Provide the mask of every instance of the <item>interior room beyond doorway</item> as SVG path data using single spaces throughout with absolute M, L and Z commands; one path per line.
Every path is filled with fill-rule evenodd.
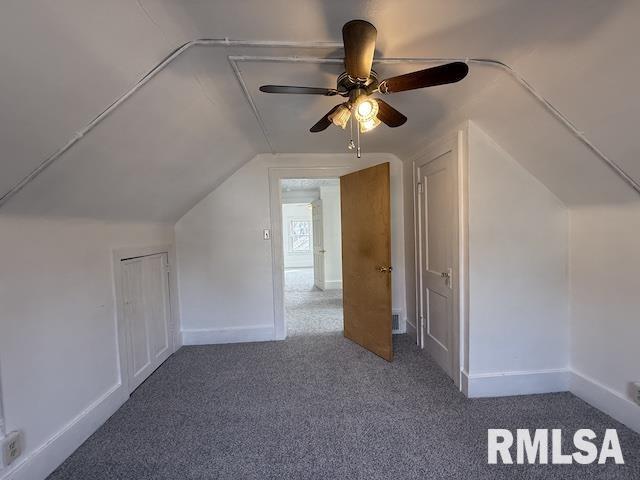
M 324 334 L 343 331 L 340 207 L 340 188 L 338 179 L 283 179 L 281 183 L 283 254 L 284 264 L 284 296 L 285 318 L 288 336 Z

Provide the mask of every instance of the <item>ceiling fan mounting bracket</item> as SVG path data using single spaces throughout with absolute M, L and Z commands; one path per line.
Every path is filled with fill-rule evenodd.
M 345 72 L 340 74 L 337 79 L 337 87 L 338 93 L 344 96 L 349 96 L 349 92 L 357 88 L 364 89 L 368 92 L 372 92 L 378 85 L 378 78 L 377 73 L 373 70 L 371 70 L 369 78 L 365 82 L 356 80 L 351 77 Z M 370 87 L 374 86 L 373 89 Z

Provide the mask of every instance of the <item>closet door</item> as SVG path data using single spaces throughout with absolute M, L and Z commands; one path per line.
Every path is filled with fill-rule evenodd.
M 157 368 L 167 359 L 171 352 L 169 286 L 167 254 L 163 253 L 122 261 L 122 282 L 125 320 L 128 331 L 129 345 L 129 388 L 130 392 L 136 388 Z

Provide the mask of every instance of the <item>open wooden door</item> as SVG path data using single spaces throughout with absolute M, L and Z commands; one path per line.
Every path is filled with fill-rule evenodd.
M 344 336 L 390 362 L 393 358 L 392 335 L 391 279 L 390 179 L 389 174 L 389 163 L 385 163 L 340 177 L 342 241 L 343 297 L 344 319 Z

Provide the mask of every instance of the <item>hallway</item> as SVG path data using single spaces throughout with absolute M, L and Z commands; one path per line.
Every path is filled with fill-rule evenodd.
M 312 268 L 285 269 L 285 311 L 287 326 L 287 336 L 318 335 L 336 332 L 342 332 L 343 328 L 342 295 L 342 290 L 329 290 L 323 291 L 314 287 L 313 272 Z

